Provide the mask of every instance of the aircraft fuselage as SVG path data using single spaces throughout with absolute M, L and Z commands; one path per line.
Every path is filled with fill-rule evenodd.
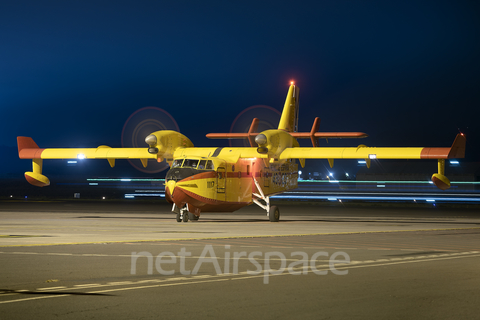
M 253 203 L 252 193 L 260 193 L 254 182 L 254 178 L 266 196 L 297 188 L 298 184 L 298 166 L 293 160 L 281 163 L 275 162 L 271 163 L 266 167 L 263 160 L 258 158 L 246 159 L 241 159 L 233 163 L 217 157 L 213 158 L 192 157 L 176 158 L 171 168 L 166 175 L 166 186 L 165 190 L 166 198 L 170 203 L 174 203 L 179 209 L 187 205 L 188 211 L 198 216 L 202 212 L 232 212 Z

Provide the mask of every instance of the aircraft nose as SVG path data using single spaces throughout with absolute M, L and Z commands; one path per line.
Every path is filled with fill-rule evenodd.
M 175 188 L 176 184 L 177 183 L 173 180 L 169 180 L 167 183 L 167 187 L 169 191 L 173 198 L 173 192 Z

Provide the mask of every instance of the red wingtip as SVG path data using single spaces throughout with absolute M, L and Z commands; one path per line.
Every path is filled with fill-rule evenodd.
M 20 153 L 21 150 L 27 148 L 36 149 L 40 148 L 38 146 L 31 137 L 27 137 L 19 136 L 17 138 L 18 152 Z
M 448 155 L 448 158 L 464 158 L 465 156 L 466 142 L 466 136 L 462 133 L 458 133 L 450 149 L 450 151 Z

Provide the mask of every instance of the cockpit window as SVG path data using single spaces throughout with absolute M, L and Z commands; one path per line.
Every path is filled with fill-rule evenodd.
M 212 161 L 210 160 L 206 160 L 202 159 L 204 160 L 200 160 L 198 167 L 199 170 L 214 170 L 214 166 Z
M 200 160 L 200 162 L 198 166 L 198 169 L 205 169 L 206 164 L 207 160 Z
M 185 159 L 184 164 L 183 162 L 183 167 L 187 167 L 196 168 L 198 164 L 199 160 L 197 159 Z
M 172 168 L 177 168 L 181 167 L 186 168 L 190 168 L 202 170 L 214 170 L 214 165 L 212 161 L 204 159 L 200 160 L 196 159 L 175 159 L 172 164 Z
M 173 161 L 172 168 L 176 168 L 181 167 L 184 159 L 177 159 Z
M 205 169 L 210 170 L 214 170 L 214 165 L 212 161 L 210 160 L 208 160 L 206 164 Z

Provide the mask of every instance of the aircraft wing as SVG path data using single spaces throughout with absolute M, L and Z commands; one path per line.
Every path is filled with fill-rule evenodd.
M 34 149 L 22 149 L 18 156 L 22 159 L 155 159 L 157 158 L 156 154 L 149 154 L 146 148 L 113 148 L 101 146 L 97 148 L 74 148 L 64 149 L 60 148 Z
M 355 147 L 308 147 L 286 148 L 280 155 L 279 160 L 292 159 L 436 159 L 463 158 L 465 153 L 465 147 L 466 139 L 463 134 L 458 134 L 453 144 L 450 148 L 412 147 L 369 147 L 362 145 Z
M 97 148 L 39 148 L 32 138 L 28 137 L 17 137 L 19 159 L 32 159 L 33 172 L 25 172 L 25 176 L 28 182 L 36 186 L 46 186 L 50 184 L 49 179 L 42 174 L 42 167 L 43 159 L 107 159 L 112 168 L 115 164 L 115 159 L 140 159 L 145 168 L 149 159 L 158 159 L 158 155 L 149 153 L 147 148 L 111 148 L 107 146 L 100 146 Z
M 111 148 L 107 146 L 100 146 L 97 148 L 39 148 L 31 138 L 27 137 L 17 137 L 19 153 L 20 159 L 156 159 L 158 155 L 149 153 L 147 148 Z
M 174 154 L 174 158 L 186 157 L 190 156 L 197 157 L 218 157 L 226 160 L 229 162 L 235 163 L 240 158 L 268 158 L 268 155 L 264 154 L 260 154 L 257 152 L 257 148 L 249 147 L 230 147 L 208 148 L 198 148 L 178 148 Z

